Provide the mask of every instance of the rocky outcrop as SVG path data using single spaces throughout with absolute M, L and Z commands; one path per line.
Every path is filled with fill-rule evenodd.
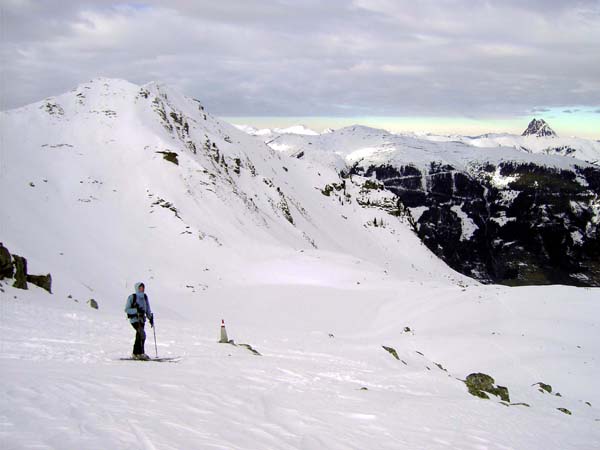
M 536 383 L 532 386 L 539 386 L 540 393 L 541 392 L 553 393 L 552 392 L 552 386 L 548 384 L 541 382 L 537 382 L 539 383 Z
M 426 170 L 411 165 L 399 166 L 386 165 L 351 168 L 351 173 L 375 178 L 396 195 L 401 203 L 410 210 L 415 231 L 427 247 L 456 270 L 483 282 L 513 285 L 536 284 L 564 284 L 580 286 L 600 286 L 600 169 L 593 166 L 575 166 L 570 170 L 520 162 L 504 161 L 497 164 L 479 163 L 461 171 L 448 164 L 432 162 Z
M 31 283 L 51 293 L 52 279 L 51 274 L 41 275 L 31 275 L 27 274 L 26 278 L 27 282 Z
M 178 155 L 176 152 L 168 151 L 158 151 L 155 153 L 161 154 L 163 155 L 163 159 L 172 163 L 179 166 Z
M 15 270 L 15 280 L 13 284 L 13 287 L 26 290 L 28 289 L 27 282 L 27 260 L 23 257 L 17 255 L 13 255 Z
M 383 346 L 382 346 L 384 350 L 385 350 L 391 354 L 394 358 L 398 360 L 400 359 L 397 352 L 393 347 Z
M 52 278 L 51 274 L 41 275 L 34 275 L 28 274 L 27 262 L 27 258 L 17 255 L 11 255 L 10 251 L 0 242 L 0 280 L 6 278 L 10 279 L 14 278 L 13 287 L 26 290 L 28 289 L 28 282 L 44 289 L 51 293 Z
M 14 274 L 14 267 L 12 261 L 12 257 L 8 249 L 0 242 L 0 280 L 7 278 L 12 278 Z
M 467 386 L 469 393 L 480 398 L 489 399 L 488 393 L 499 397 L 506 402 L 510 402 L 508 388 L 501 386 L 495 386 L 495 380 L 490 376 L 483 373 L 472 373 L 466 377 L 465 383 Z

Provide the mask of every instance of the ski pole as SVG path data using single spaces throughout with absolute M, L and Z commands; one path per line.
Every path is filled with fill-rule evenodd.
M 157 347 L 156 340 L 156 336 L 155 325 L 154 323 L 152 327 L 153 329 L 154 338 L 155 348 L 156 358 L 158 358 Z

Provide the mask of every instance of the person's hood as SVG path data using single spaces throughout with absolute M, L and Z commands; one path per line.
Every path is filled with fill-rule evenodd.
M 135 283 L 134 287 L 136 295 L 139 291 L 140 284 L 141 285 L 145 283 L 142 282 L 138 282 L 136 283 Z

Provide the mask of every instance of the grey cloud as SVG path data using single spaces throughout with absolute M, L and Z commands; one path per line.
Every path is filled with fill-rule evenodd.
M 173 0 L 169 2 L 62 1 L 58 2 L 1 0 L 4 19 L 4 34 L 0 47 L 3 82 L 1 86 L 2 109 L 14 107 L 71 89 L 78 83 L 99 75 L 127 79 L 138 84 L 157 79 L 174 85 L 186 93 L 201 99 L 212 112 L 223 115 L 467 115 L 472 116 L 522 114 L 532 110 L 532 105 L 587 105 L 594 108 L 600 101 L 600 9 L 597 1 L 566 2 L 551 0 L 488 2 L 460 0 L 439 1 L 343 0 L 297 2 L 290 0 L 193 1 Z

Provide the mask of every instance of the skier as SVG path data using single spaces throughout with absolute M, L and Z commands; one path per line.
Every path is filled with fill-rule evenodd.
M 153 317 L 149 302 L 148 297 L 145 293 L 145 285 L 141 282 L 135 283 L 135 292 L 128 297 L 125 308 L 125 311 L 133 328 L 136 330 L 136 334 L 132 357 L 135 359 L 146 360 L 151 359 L 145 354 L 144 347 L 146 336 L 144 329 L 146 317 L 153 328 L 154 324 Z

